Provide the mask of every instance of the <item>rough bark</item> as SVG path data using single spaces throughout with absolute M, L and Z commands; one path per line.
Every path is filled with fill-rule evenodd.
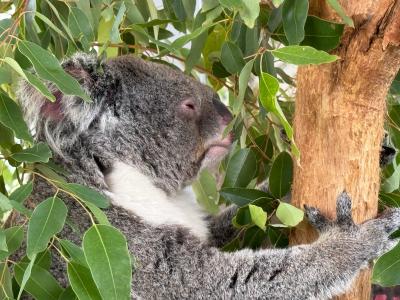
M 350 0 L 340 1 L 346 12 L 354 20 L 355 28 L 346 28 L 339 47 L 335 52 L 342 59 L 332 64 L 299 68 L 297 79 L 296 109 L 294 122 L 295 140 L 301 152 L 300 164 L 294 169 L 293 203 L 301 208 L 305 204 L 316 206 L 331 217 L 335 217 L 335 198 L 341 191 L 346 190 L 353 198 L 353 216 L 358 223 L 376 216 L 380 183 L 379 164 L 379 153 L 383 135 L 383 127 L 386 108 L 386 98 L 389 87 L 400 66 L 400 0 Z M 354 284 L 351 291 L 339 299 L 370 299 L 370 271 L 361 274 Z M 325 0 L 310 1 L 310 13 L 331 20 L 339 20 L 338 16 L 329 8 Z M 292 243 L 309 242 L 316 237 L 305 224 L 292 235 Z

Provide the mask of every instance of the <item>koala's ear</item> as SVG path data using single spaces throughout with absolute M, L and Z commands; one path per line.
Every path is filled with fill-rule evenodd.
M 56 98 L 55 102 L 49 101 L 26 81 L 21 81 L 17 94 L 25 115 L 27 121 L 34 124 L 39 119 L 61 120 L 68 117 L 73 122 L 81 120 L 83 116 L 79 113 L 84 113 L 88 104 L 78 97 L 65 95 L 52 83 L 47 84 L 50 91 Z M 96 56 L 83 53 L 78 53 L 61 63 L 64 70 L 76 79 L 87 93 L 90 94 L 98 77 L 98 62 Z

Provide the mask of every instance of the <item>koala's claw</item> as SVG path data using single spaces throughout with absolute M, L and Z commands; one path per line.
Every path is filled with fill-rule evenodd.
M 328 228 L 335 224 L 341 226 L 349 227 L 354 225 L 351 212 L 351 200 L 348 194 L 344 191 L 339 195 L 337 199 L 336 210 L 337 215 L 336 222 L 332 222 L 325 217 L 317 208 L 304 205 L 305 213 L 308 220 L 311 225 L 319 231 L 323 231 Z
M 306 205 L 304 205 L 305 214 L 310 224 L 319 231 L 323 231 L 329 224 L 330 223 L 328 219 L 316 208 L 314 207 L 310 207 Z
M 382 223 L 383 226 L 386 233 L 390 234 L 399 229 L 400 225 L 400 209 L 398 208 L 390 208 L 392 209 L 388 209 L 381 214 L 375 221 L 378 222 Z
M 348 194 L 344 191 L 338 196 L 337 200 L 336 211 L 336 221 L 338 225 L 345 225 L 349 226 L 354 225 L 351 212 L 352 203 L 350 198 Z

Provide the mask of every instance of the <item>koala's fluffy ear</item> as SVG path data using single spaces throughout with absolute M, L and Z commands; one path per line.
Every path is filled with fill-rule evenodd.
M 56 98 L 56 102 L 51 102 L 47 99 L 28 83 L 25 81 L 21 81 L 17 94 L 25 115 L 26 120 L 32 125 L 36 124 L 38 120 L 42 119 L 60 121 L 67 118 L 76 125 L 83 120 L 87 120 L 86 116 L 89 112 L 91 104 L 85 102 L 78 97 L 66 95 L 63 95 L 54 84 L 48 82 L 47 86 Z M 96 56 L 83 53 L 77 53 L 62 63 L 64 70 L 78 80 L 84 90 L 90 95 L 97 80 L 98 76 L 98 62 Z

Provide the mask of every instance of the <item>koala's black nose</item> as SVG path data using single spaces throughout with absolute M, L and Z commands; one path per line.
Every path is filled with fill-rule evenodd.
M 217 112 L 222 118 L 224 124 L 227 125 L 232 119 L 233 118 L 232 115 L 228 109 L 222 102 L 215 98 L 213 98 L 213 104 Z

